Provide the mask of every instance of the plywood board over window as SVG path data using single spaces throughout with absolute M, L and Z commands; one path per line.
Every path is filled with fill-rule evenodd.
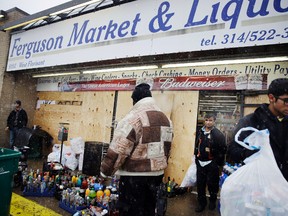
M 55 101 L 55 104 L 41 104 L 39 109 L 35 111 L 34 125 L 40 125 L 45 130 L 52 135 L 54 139 L 54 143 L 58 143 L 57 136 L 58 138 L 58 133 L 59 123 L 69 123 L 68 141 L 65 143 L 69 144 L 69 139 L 77 137 L 81 137 L 86 141 L 110 142 L 111 131 L 110 127 L 112 119 L 112 114 L 114 99 L 114 92 L 43 92 L 38 94 L 38 100 L 51 100 Z
M 166 177 L 170 176 L 171 180 L 173 177 L 177 183 L 180 184 L 185 176 L 187 170 L 191 163 L 195 163 L 191 159 L 194 152 L 194 148 L 196 131 L 197 119 L 198 101 L 199 91 L 182 91 L 180 92 L 166 92 L 169 94 L 173 94 L 174 96 L 172 110 L 170 117 L 173 123 L 174 131 L 174 135 L 170 158 L 169 159 L 169 164 L 165 174 Z
M 111 128 L 113 111 L 114 99 L 115 91 L 107 91 L 103 92 L 99 91 L 97 92 L 86 92 L 83 98 L 82 111 L 82 117 L 80 122 L 81 133 L 85 141 L 95 141 L 109 143 L 111 135 Z
M 244 108 L 244 116 L 248 115 L 249 114 L 254 112 L 256 108 L 262 104 L 263 103 L 269 103 L 269 100 L 267 94 L 260 94 L 262 95 L 249 96 L 245 96 L 245 103 L 246 105 L 250 104 L 254 104 L 254 106 L 248 106 Z
M 70 145 L 69 139 L 77 137 L 81 137 L 86 141 L 92 141 L 108 143 L 110 142 L 113 124 L 113 118 L 117 124 L 129 111 L 133 105 L 131 97 L 131 91 L 121 91 L 117 92 L 111 91 L 96 91 L 94 92 L 42 92 L 38 94 L 38 100 L 53 100 L 56 104 L 41 104 L 39 109 L 36 110 L 33 125 L 39 125 L 45 130 L 52 135 L 54 139 L 54 143 L 59 143 L 58 139 L 58 133 L 59 123 L 69 123 L 68 141 L 63 142 Z M 198 103 L 199 91 L 152 91 L 153 98 L 164 113 L 172 120 L 174 128 L 174 137 L 168 167 L 165 171 L 165 178 L 169 176 L 179 184 L 181 183 L 190 164 L 194 149 Z M 116 97 L 116 103 L 113 102 Z M 115 111 L 115 117 L 112 116 Z

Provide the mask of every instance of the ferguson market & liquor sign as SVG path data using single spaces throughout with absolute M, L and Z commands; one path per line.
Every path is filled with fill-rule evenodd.
M 282 0 L 220 0 L 207 0 L 203 1 L 197 0 L 147 0 L 143 1 L 136 1 L 88 14 L 12 35 L 9 52 L 7 67 L 7 71 L 13 71 L 61 65 L 120 58 L 151 55 L 227 48 L 286 43 L 288 38 L 288 0 Z

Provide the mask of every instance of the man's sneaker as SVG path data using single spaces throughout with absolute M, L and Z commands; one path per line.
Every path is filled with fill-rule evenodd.
M 195 210 L 195 212 L 199 213 L 205 210 L 205 206 L 201 205 L 198 205 Z
M 216 202 L 210 202 L 209 205 L 209 210 L 211 210 L 211 211 L 215 209 L 216 207 Z

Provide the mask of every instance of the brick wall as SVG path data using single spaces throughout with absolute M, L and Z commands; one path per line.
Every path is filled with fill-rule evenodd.
M 24 73 L 16 72 L 6 72 L 6 66 L 10 41 L 10 31 L 5 32 L 0 32 L 0 48 L 1 46 L 0 55 L 0 147 L 9 147 L 9 132 L 5 132 L 6 122 L 7 118 L 13 107 L 13 105 L 16 99 L 21 99 L 23 108 L 27 111 L 29 119 L 28 126 L 32 126 L 33 117 L 34 115 L 37 97 L 36 86 L 36 80 L 32 79 Z M 19 19 L 27 15 L 24 11 L 22 11 L 17 8 L 13 8 L 7 11 L 8 18 L 3 21 L 0 21 L 0 25 Z

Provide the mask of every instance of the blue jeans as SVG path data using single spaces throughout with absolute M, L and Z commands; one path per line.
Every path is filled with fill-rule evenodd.
M 17 127 L 13 127 L 15 128 L 10 129 L 10 141 L 9 139 L 10 148 L 13 149 L 14 144 L 16 136 L 17 136 L 19 129 Z

